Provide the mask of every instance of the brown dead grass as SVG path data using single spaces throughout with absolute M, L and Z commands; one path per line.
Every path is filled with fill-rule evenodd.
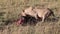
M 36 5 L 40 7 L 46 7 L 47 9 L 47 7 L 54 11 L 54 14 L 57 16 L 55 17 L 60 17 L 60 0 L 0 0 L 0 12 L 5 12 L 5 13 L 1 19 L 0 18 L 0 22 L 4 23 L 2 21 L 2 20 L 15 19 L 19 18 L 20 16 L 17 15 L 23 10 L 21 9 L 24 9 L 28 6 L 35 6 Z M 6 27 L 4 24 L 3 29 L 0 30 L 0 34 L 60 34 L 60 18 L 57 20 L 59 21 L 50 22 L 52 21 L 48 22 L 43 22 L 45 23 L 38 22 L 34 27 L 33 25 L 31 26 L 32 25 L 23 26 L 19 25 L 21 26 L 16 26 L 16 24 L 7 25 Z M 3 18 L 5 19 L 2 19 Z

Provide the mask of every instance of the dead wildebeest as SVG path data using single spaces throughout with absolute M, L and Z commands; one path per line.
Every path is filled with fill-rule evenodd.
M 35 18 L 29 15 L 25 15 L 27 16 L 21 16 L 18 20 L 17 18 L 16 24 L 18 25 L 22 24 L 20 25 L 24 25 L 28 23 L 33 22 L 33 21 L 36 22 L 35 20 L 32 21 L 32 19 L 36 19 Z
M 37 17 L 42 18 L 42 22 L 44 22 L 45 19 L 51 15 L 55 16 L 52 10 L 48 8 L 39 8 L 41 9 L 35 8 L 33 10 L 33 7 L 30 7 L 22 11 L 21 15 L 24 16 L 29 15 L 36 18 L 37 19 L 39 18 Z

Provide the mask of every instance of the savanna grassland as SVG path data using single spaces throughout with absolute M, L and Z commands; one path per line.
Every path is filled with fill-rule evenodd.
M 0 0 L 0 34 L 60 34 L 60 0 Z M 52 17 L 51 15 L 50 19 L 47 19 L 44 23 L 38 22 L 34 25 L 31 25 L 27 24 L 24 26 L 21 25 L 19 26 L 16 25 L 15 22 L 12 21 L 15 20 L 19 18 L 21 16 L 17 16 L 21 13 L 21 11 L 27 7 L 28 6 L 36 6 L 41 7 L 50 8 L 54 13 L 56 17 Z

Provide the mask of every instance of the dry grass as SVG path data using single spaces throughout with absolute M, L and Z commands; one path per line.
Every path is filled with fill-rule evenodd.
M 60 34 L 60 0 L 0 0 L 0 13 L 4 12 L 4 14 L 1 14 L 0 17 L 0 34 Z M 21 9 L 24 9 L 28 6 L 35 6 L 36 5 L 40 7 L 44 7 L 49 8 L 55 12 L 53 13 L 57 16 L 55 17 L 59 17 L 58 20 L 52 21 L 53 20 L 49 21 L 43 23 L 39 22 L 34 26 L 32 24 L 32 26 L 28 24 L 27 26 L 22 26 L 20 25 L 21 26 L 16 26 L 16 24 L 13 24 L 15 23 L 5 26 L 7 25 L 3 25 L 7 22 L 8 24 L 7 20 L 10 20 L 8 21 L 13 20 L 14 20 L 20 17 L 20 16 L 17 15 L 23 10 Z

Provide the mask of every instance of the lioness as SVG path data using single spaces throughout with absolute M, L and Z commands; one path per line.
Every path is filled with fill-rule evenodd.
M 52 14 L 54 16 L 54 14 L 53 11 L 50 10 L 49 8 L 41 8 L 41 9 L 35 8 L 33 9 L 33 7 L 30 7 L 24 10 L 24 11 L 21 13 L 22 16 L 26 16 L 26 15 L 29 15 L 36 18 L 36 19 L 38 19 L 38 17 L 40 18 L 42 18 L 42 22 L 44 22 L 45 18 L 46 18 Z M 38 16 L 38 17 L 37 16 Z

